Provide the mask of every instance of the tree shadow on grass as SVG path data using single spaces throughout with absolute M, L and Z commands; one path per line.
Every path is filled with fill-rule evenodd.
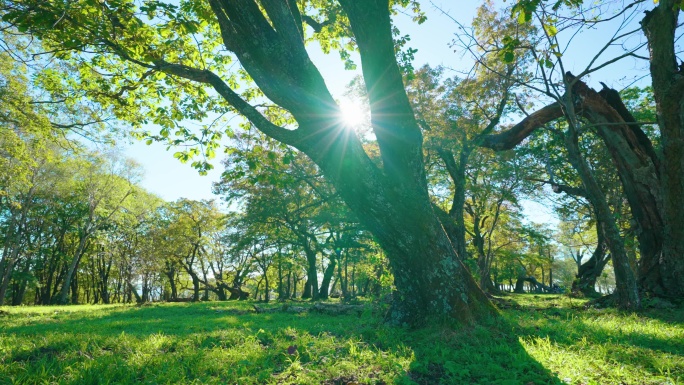
M 185 383 L 194 381 L 203 383 L 278 384 L 546 384 L 560 385 L 560 381 L 526 352 L 511 327 L 501 319 L 492 325 L 464 328 L 428 327 L 417 330 L 389 327 L 379 322 L 380 316 L 369 311 L 361 315 L 332 316 L 309 313 L 301 314 L 276 313 L 258 314 L 250 311 L 249 304 L 209 302 L 198 304 L 172 304 L 79 314 L 68 313 L 46 322 L 35 320 L 29 325 L 0 327 L 0 342 L 3 335 L 15 338 L 14 346 L 7 350 L 0 349 L 0 360 L 10 364 L 0 374 L 18 382 L 39 382 L 46 379 L 64 383 L 97 383 L 105 381 L 123 383 Z
M 669 383 L 666 380 L 675 379 L 684 380 L 684 309 L 651 309 L 637 313 L 623 312 L 613 309 L 590 309 L 566 307 L 561 303 L 550 303 L 544 307 L 525 305 L 524 298 L 517 309 L 506 314 L 507 319 L 515 320 L 518 325 L 516 333 L 532 345 L 553 345 L 554 355 L 566 355 L 566 361 L 570 361 L 570 355 L 591 355 L 593 359 L 593 368 L 587 367 L 588 377 L 602 378 L 601 370 L 615 377 L 610 382 L 604 378 L 604 382 L 631 384 Z

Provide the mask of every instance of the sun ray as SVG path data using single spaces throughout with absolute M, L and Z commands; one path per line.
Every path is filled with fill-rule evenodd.
M 340 102 L 340 118 L 345 125 L 346 126 L 353 129 L 357 129 L 365 123 L 366 119 L 366 112 L 364 107 L 360 101 L 348 99 L 342 99 Z

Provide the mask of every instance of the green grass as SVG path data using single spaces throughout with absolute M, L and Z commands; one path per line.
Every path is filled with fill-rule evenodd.
M 114 384 L 118 383 L 165 384 L 415 384 L 675 384 L 684 383 L 684 309 L 664 309 L 636 314 L 621 313 L 614 310 L 582 310 L 583 301 L 560 296 L 515 295 L 503 297 L 502 321 L 494 325 L 463 328 L 429 327 L 414 331 L 382 325 L 381 316 L 370 309 L 361 315 L 333 316 L 315 314 L 253 313 L 249 302 L 173 303 L 138 307 L 132 306 L 4 307 L 0 316 L 0 384 Z

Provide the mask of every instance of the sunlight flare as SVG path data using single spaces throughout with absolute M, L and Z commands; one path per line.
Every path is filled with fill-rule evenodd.
M 358 129 L 366 120 L 366 110 L 361 102 L 357 100 L 346 99 L 342 99 L 339 104 L 340 106 L 340 118 L 345 125 L 346 126 L 354 129 Z

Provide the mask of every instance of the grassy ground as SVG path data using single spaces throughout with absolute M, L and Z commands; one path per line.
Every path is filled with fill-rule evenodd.
M 485 327 L 453 329 L 436 326 L 415 331 L 383 326 L 380 315 L 370 309 L 361 315 L 333 316 L 316 314 L 254 313 L 250 303 L 225 302 L 158 304 L 140 307 L 116 305 L 108 306 L 31 307 L 0 308 L 0 384 L 92 384 L 121 383 L 164 384 L 168 383 L 253 384 L 524 384 L 684 384 L 684 309 L 659 309 L 636 314 L 626 314 L 611 310 L 583 310 L 582 301 L 561 296 L 510 295 L 501 300 L 503 322 Z

